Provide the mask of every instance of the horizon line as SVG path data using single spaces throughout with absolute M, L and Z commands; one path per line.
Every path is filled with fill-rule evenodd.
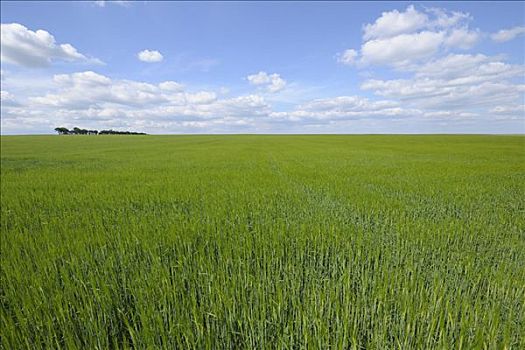
M 378 136 L 383 135 L 387 136 L 398 135 L 416 136 L 420 135 L 436 136 L 441 135 L 445 136 L 462 135 L 469 135 L 476 136 L 474 135 L 487 136 L 525 136 L 525 132 L 520 133 L 182 133 L 160 134 L 147 133 L 144 135 L 60 135 L 52 133 L 46 134 L 0 134 L 0 137 L 9 136 L 57 136 L 72 137 L 83 136 L 87 137 L 108 136 L 237 136 L 306 136 L 354 136 Z

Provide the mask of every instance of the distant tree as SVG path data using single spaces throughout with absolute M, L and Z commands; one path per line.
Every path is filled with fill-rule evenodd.
M 59 135 L 62 135 L 69 134 L 69 129 L 68 129 L 64 127 L 58 127 L 54 129 Z
M 102 131 L 94 130 L 83 129 L 76 127 L 72 128 L 74 129 L 69 130 L 66 128 L 60 127 L 53 129 L 60 134 L 88 135 L 147 135 L 146 133 L 142 133 L 129 131 L 118 131 L 110 129 L 111 130 L 100 130 Z
M 77 127 L 74 127 L 72 131 L 73 134 L 80 135 L 87 135 L 89 132 L 89 130 L 85 129 L 81 129 Z

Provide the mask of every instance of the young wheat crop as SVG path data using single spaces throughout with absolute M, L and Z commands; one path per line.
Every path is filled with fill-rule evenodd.
M 0 340 L 2 349 L 37 348 L 90 349 L 125 348 L 231 349 L 525 349 L 525 138 L 521 136 L 299 136 L 217 136 L 45 136 L 1 137 L 1 171 Z

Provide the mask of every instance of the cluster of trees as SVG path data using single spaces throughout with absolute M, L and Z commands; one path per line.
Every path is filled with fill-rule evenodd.
M 107 130 L 103 130 L 98 133 L 99 134 L 105 135 L 103 134 L 110 135 L 146 135 L 146 133 L 135 132 L 127 131 L 121 131 Z
M 63 127 L 58 127 L 54 129 L 58 134 L 65 135 L 90 135 L 95 134 L 95 135 L 99 133 L 97 130 L 93 130 L 81 129 L 77 127 L 74 127 L 71 131 L 67 128 Z
M 76 127 L 70 130 L 64 127 L 58 127 L 54 129 L 59 135 L 146 135 L 146 133 L 133 132 L 129 131 L 100 130 L 102 131 L 94 130 L 81 129 Z

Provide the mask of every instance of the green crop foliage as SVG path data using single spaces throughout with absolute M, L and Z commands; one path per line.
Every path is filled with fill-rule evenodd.
M 452 136 L 234 135 L 198 136 L 1 136 L 1 223 L 0 346 L 4 349 L 124 349 L 128 348 L 205 349 L 525 349 L 525 136 Z

